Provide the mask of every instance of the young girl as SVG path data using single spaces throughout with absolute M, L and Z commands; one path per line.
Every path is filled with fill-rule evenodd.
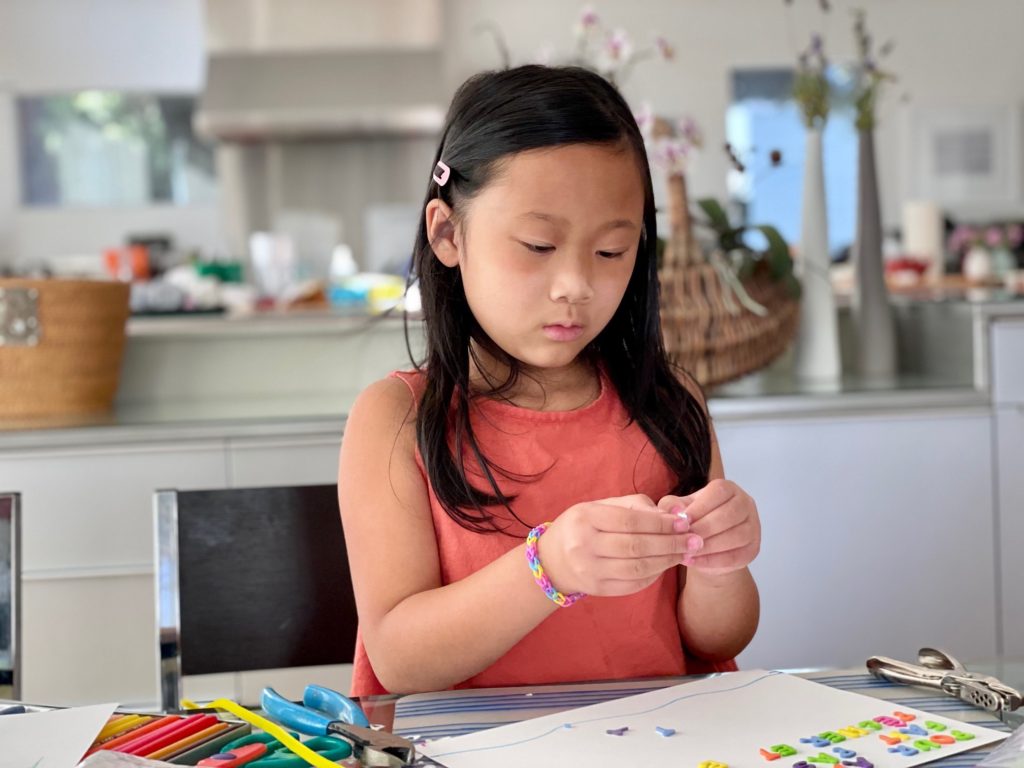
M 426 336 L 426 365 L 372 384 L 360 395 L 348 418 L 340 460 L 339 497 L 360 621 L 352 695 L 683 674 L 734 668 L 731 659 L 749 643 L 758 624 L 759 596 L 747 567 L 760 549 L 760 524 L 753 499 L 724 477 L 718 450 L 698 387 L 667 362 L 659 328 L 654 195 L 642 137 L 626 102 L 606 80 L 581 68 L 522 67 L 474 76 L 459 89 L 448 113 L 415 245 L 414 269 L 420 285 Z

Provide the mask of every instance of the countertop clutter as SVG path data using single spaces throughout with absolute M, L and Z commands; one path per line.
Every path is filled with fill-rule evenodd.
M 395 369 L 412 367 L 406 346 L 406 330 L 414 354 L 422 348 L 418 315 L 404 318 L 399 310 L 370 316 L 358 308 L 332 308 L 200 316 L 134 317 L 129 320 L 119 393 L 112 410 L 98 415 L 0 419 L 0 446 L 22 447 L 155 437 L 160 436 L 263 435 L 297 430 L 341 429 L 349 407 L 363 386 Z M 787 355 L 765 370 L 709 391 L 710 410 L 718 420 L 754 416 L 986 404 L 990 400 L 987 326 L 996 319 L 1024 318 L 1024 298 L 996 290 L 968 294 L 932 289 L 894 298 L 901 344 L 901 370 L 895 378 L 874 382 L 851 374 L 834 383 L 798 380 Z M 848 314 L 840 298 L 841 331 L 846 330 Z

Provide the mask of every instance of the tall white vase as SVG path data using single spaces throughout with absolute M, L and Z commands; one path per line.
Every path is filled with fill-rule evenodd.
M 841 375 L 841 365 L 836 304 L 829 273 L 830 260 L 828 242 L 827 215 L 822 148 L 822 134 L 820 129 L 809 129 L 807 133 L 802 215 L 802 232 L 799 264 L 799 274 L 802 285 L 801 315 L 795 355 L 795 373 L 799 378 L 819 382 L 838 382 Z

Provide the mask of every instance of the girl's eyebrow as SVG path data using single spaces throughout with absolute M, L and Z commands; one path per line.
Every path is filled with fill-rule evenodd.
M 533 218 L 538 219 L 562 226 L 567 226 L 570 222 L 563 217 L 539 211 L 530 211 L 520 215 L 518 218 Z M 636 223 L 628 219 L 613 219 L 601 225 L 597 230 L 603 232 L 618 229 L 624 229 L 637 230 L 638 227 Z

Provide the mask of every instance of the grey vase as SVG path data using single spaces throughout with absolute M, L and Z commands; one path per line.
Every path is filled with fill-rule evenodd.
M 863 129 L 859 134 L 857 216 L 854 249 L 855 282 L 853 300 L 853 313 L 857 342 L 858 373 L 866 380 L 883 381 L 895 378 L 897 370 L 897 349 L 894 318 L 885 281 L 882 247 L 882 230 L 876 168 L 873 131 Z

